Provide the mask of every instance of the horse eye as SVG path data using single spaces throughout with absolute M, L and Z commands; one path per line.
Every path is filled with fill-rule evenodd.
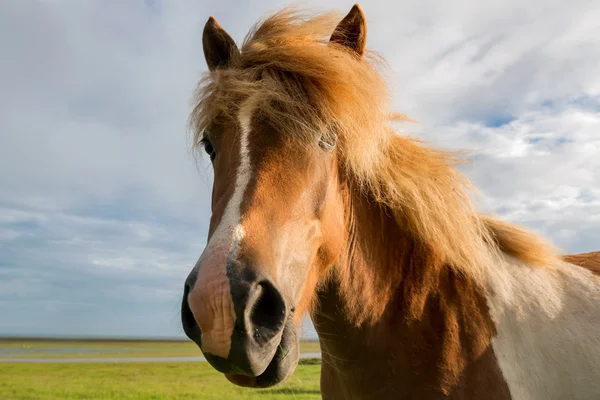
M 319 141 L 319 146 L 325 151 L 329 152 L 333 152 L 334 149 L 337 141 L 337 136 L 334 134 L 330 133 L 322 136 Z
M 215 159 L 216 153 L 212 144 L 209 139 L 203 138 L 205 139 L 202 139 L 201 143 L 204 148 L 205 152 L 210 156 L 211 161 Z

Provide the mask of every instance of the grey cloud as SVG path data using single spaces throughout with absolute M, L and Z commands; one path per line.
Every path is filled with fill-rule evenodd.
M 182 335 L 177 314 L 180 286 L 205 243 L 210 211 L 212 177 L 207 159 L 197 166 L 190 155 L 186 124 L 195 82 L 205 69 L 200 40 L 203 23 L 213 14 L 238 42 L 258 19 L 288 3 L 284 1 L 187 1 L 109 2 L 15 1 L 0 4 L 0 155 L 0 333 L 37 333 Z M 568 251 L 593 250 L 600 230 L 599 147 L 600 43 L 597 30 L 600 7 L 584 0 L 531 2 L 461 0 L 453 3 L 429 0 L 397 3 L 375 1 L 362 4 L 369 22 L 369 46 L 386 57 L 395 73 L 389 75 L 395 107 L 422 122 L 402 128 L 436 146 L 470 149 L 474 161 L 463 169 L 482 191 L 481 206 L 544 233 Z M 347 12 L 350 2 L 311 0 L 304 4 Z

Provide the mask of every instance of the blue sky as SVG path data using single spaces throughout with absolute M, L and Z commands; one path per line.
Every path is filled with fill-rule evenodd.
M 214 15 L 239 43 L 255 21 L 287 3 L 282 1 L 235 2 L 231 1 L 27 1 L 0 2 L 0 151 L 0 334 L 57 335 L 182 336 L 178 307 L 183 281 L 205 245 L 210 208 L 211 169 L 205 160 L 198 166 L 189 152 L 186 125 L 193 87 L 205 67 L 201 46 L 201 32 L 208 15 Z M 438 146 L 469 150 L 473 162 L 462 168 L 480 189 L 480 207 L 544 233 L 567 252 L 600 250 L 600 76 L 599 3 L 588 1 L 499 1 L 481 2 L 461 0 L 452 4 L 442 1 L 369 1 L 362 4 L 369 22 L 369 46 L 386 57 L 394 72 L 390 79 L 395 107 L 421 122 L 402 129 Z M 349 11 L 352 1 L 306 1 L 299 4 Z M 307 336 L 315 334 L 307 323 Z

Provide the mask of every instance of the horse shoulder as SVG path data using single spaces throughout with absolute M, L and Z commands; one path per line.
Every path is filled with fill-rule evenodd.
M 554 266 L 531 266 L 508 255 L 489 271 L 489 287 L 487 297 L 491 315 L 498 331 L 491 341 L 501 369 L 514 399 L 579 399 L 600 398 L 600 337 L 600 276 L 593 274 L 589 257 L 586 268 L 577 265 L 574 261 L 582 258 L 569 258 L 574 265 L 559 260 Z M 592 259 L 597 263 L 600 258 L 600 254 Z

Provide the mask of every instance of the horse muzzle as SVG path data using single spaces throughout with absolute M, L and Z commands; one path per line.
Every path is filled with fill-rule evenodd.
M 226 375 L 227 379 L 240 386 L 259 387 L 267 387 L 278 383 L 291 375 L 299 358 L 297 334 L 293 320 L 293 312 L 289 310 L 281 293 L 269 278 L 254 273 L 249 267 L 242 269 L 234 265 L 227 265 L 223 272 L 205 265 L 197 265 L 188 276 L 185 284 L 181 310 L 182 324 L 186 335 L 199 346 L 208 362 L 218 371 Z

